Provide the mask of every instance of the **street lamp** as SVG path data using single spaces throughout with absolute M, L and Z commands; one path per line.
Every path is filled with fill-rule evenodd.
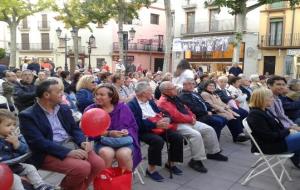
M 88 47 L 89 61 L 88 68 L 90 72 L 92 70 L 91 65 L 91 51 L 92 45 L 93 45 L 95 41 L 95 36 L 94 38 L 93 34 L 89 37 L 89 41 L 86 43 L 88 43 Z
M 125 51 L 125 57 L 124 59 L 125 67 L 127 67 L 127 58 L 128 50 L 129 42 L 134 39 L 136 31 L 135 32 L 134 28 L 132 28 L 128 31 L 129 33 L 129 39 L 127 34 L 127 39 L 126 39 L 123 37 L 124 42 L 127 42 L 124 44 L 127 44 L 127 49 Z M 126 31 L 123 33 L 127 33 Z M 125 41 L 126 40 L 128 41 Z
M 62 31 L 59 26 L 56 30 L 57 37 L 60 39 L 64 40 L 65 50 L 65 71 L 68 71 L 67 56 L 67 41 L 71 40 L 69 39 L 71 38 L 68 38 L 66 33 L 65 32 L 65 37 L 60 37 L 62 33 Z M 71 32 L 73 36 L 73 32 L 72 32 L 73 30 Z

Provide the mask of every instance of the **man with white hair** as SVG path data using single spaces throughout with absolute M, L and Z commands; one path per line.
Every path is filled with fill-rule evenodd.
M 216 133 L 212 127 L 206 124 L 200 122 L 196 120 L 195 116 L 182 102 L 177 96 L 177 90 L 173 83 L 169 81 L 165 81 L 160 84 L 160 90 L 162 94 L 160 98 L 157 103 L 159 108 L 163 111 L 169 114 L 173 123 L 177 125 L 177 131 L 181 134 L 188 139 L 191 148 L 192 158 L 189 163 L 189 166 L 193 169 L 199 172 L 206 173 L 207 171 L 202 162 L 202 160 L 205 160 L 206 158 L 220 161 L 226 161 L 229 159 L 220 153 L 220 147 Z
M 147 81 L 141 81 L 136 84 L 135 89 L 136 97 L 131 100 L 128 104 L 134 115 L 137 123 L 139 127 L 139 139 L 149 145 L 148 150 L 148 162 L 149 164 L 146 173 L 150 178 L 158 182 L 163 181 L 164 178 L 156 171 L 156 166 L 161 166 L 161 152 L 163 148 L 166 138 L 169 144 L 170 148 L 169 161 L 165 166 L 167 169 L 171 169 L 172 173 L 176 175 L 182 175 L 182 171 L 175 166 L 174 162 L 183 162 L 183 137 L 177 132 L 173 129 L 169 128 L 169 119 L 164 116 L 160 116 L 161 112 L 154 102 L 152 95 L 152 89 Z M 155 116 L 158 119 L 154 120 Z

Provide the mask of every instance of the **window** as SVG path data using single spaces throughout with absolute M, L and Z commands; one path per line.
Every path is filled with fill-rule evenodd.
M 47 14 L 42 14 L 42 23 L 41 28 L 48 28 L 48 23 Z
M 41 36 L 41 50 L 50 50 L 49 35 L 49 33 L 42 33 Z
M 209 14 L 210 18 L 209 16 L 210 21 L 209 25 L 210 29 L 209 27 L 210 31 L 211 31 L 215 32 L 218 31 L 219 21 L 218 19 L 219 9 L 210 9 Z
M 281 18 L 277 18 L 275 19 L 271 19 L 270 22 L 270 28 L 269 45 L 272 46 L 278 46 L 282 45 L 282 37 L 283 23 L 283 19 Z
M 175 13 L 173 10 L 171 13 L 171 27 L 174 28 L 175 22 Z
M 158 25 L 159 23 L 159 15 L 157 14 L 152 14 L 151 12 L 150 24 L 154 24 Z
M 29 38 L 29 33 L 22 33 L 21 36 L 21 43 L 22 41 L 21 48 L 23 50 L 29 50 L 30 49 Z
M 24 29 L 28 29 L 29 28 L 28 25 L 28 21 L 26 16 L 22 21 L 22 28 Z
M 194 33 L 195 19 L 195 12 L 188 12 L 186 13 L 187 23 L 187 33 Z

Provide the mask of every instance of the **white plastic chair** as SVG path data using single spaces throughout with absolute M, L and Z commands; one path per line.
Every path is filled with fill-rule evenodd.
M 294 153 L 273 154 L 272 155 L 264 154 L 252 135 L 252 131 L 248 124 L 246 119 L 244 119 L 243 122 L 244 127 L 258 151 L 258 152 L 254 153 L 254 155 L 259 156 L 259 158 L 251 167 L 253 168 L 245 179 L 242 183 L 242 185 L 246 185 L 250 180 L 259 175 L 269 170 L 270 170 L 272 174 L 281 188 L 282 190 L 286 190 L 282 183 L 282 181 L 284 174 L 285 174 L 289 181 L 293 181 L 292 180 L 284 165 L 286 161 L 294 155 Z M 280 176 L 278 176 L 274 169 L 275 165 L 276 166 L 279 165 L 281 169 Z

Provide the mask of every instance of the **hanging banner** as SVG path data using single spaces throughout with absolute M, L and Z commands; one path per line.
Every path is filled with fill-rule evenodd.
M 221 51 L 225 51 L 228 49 L 228 45 L 232 40 L 233 36 L 220 36 L 216 37 L 202 37 L 189 39 L 185 39 L 175 38 L 173 41 L 173 47 L 172 51 L 178 52 L 189 50 L 193 52 L 202 52 Z

